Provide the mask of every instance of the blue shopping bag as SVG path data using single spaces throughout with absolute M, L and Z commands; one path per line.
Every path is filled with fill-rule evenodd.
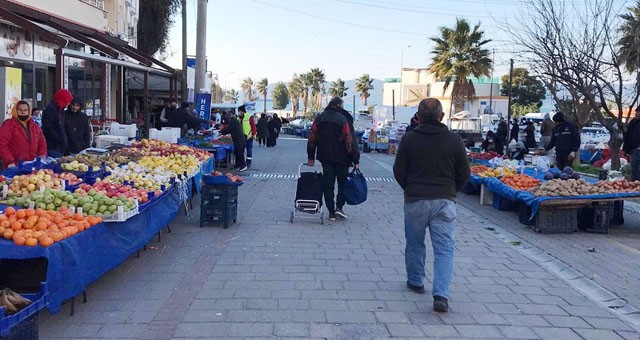
M 363 174 L 358 170 L 354 169 L 348 176 L 344 184 L 342 189 L 342 193 L 344 197 L 347 204 L 352 205 L 357 205 L 362 203 L 366 201 L 367 197 L 367 185 L 366 180 Z

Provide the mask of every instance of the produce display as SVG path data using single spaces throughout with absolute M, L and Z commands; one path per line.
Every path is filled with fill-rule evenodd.
M 630 181 L 623 179 L 624 180 L 608 181 L 600 181 L 594 184 L 599 188 L 605 191 L 601 192 L 607 194 L 622 193 L 629 193 L 640 192 L 640 181 Z
M 99 155 L 81 154 L 70 156 L 65 156 L 59 159 L 60 164 L 62 169 L 68 171 L 85 172 L 89 171 L 90 166 L 91 167 L 96 170 L 100 169 L 104 163 L 107 171 L 110 171 L 122 164 L 129 162 L 130 158 L 123 155 L 109 153 L 104 155 Z
M 69 208 L 63 207 L 56 211 L 51 211 L 40 209 L 15 209 L 9 206 L 2 215 L 0 213 L 0 232 L 5 239 L 12 240 L 17 245 L 35 246 L 39 245 L 45 247 L 49 246 L 54 243 L 83 231 L 97 224 L 102 222 L 102 218 L 98 216 L 84 216 L 80 213 L 73 213 Z
M 82 208 L 84 215 L 109 216 L 115 213 L 120 205 L 127 211 L 135 208 L 136 206 L 134 201 L 124 196 L 119 196 L 115 198 L 110 198 L 103 194 L 99 193 L 95 190 L 90 190 L 86 192 L 80 188 L 73 193 L 65 191 L 54 191 L 50 189 L 46 189 L 42 192 L 37 191 L 25 196 L 13 194 L 8 195 L 7 199 L 0 201 L 0 203 L 8 206 L 29 207 L 33 202 L 34 208 L 46 210 L 57 210 L 72 207 Z
M 514 175 L 518 174 L 515 168 L 507 167 L 500 167 L 494 169 L 489 167 L 487 171 L 481 172 L 477 174 L 478 176 L 483 178 L 494 177 L 507 176 Z
M 153 193 L 153 196 L 158 196 L 162 194 L 162 191 L 158 190 L 154 191 L 150 191 L 145 189 L 137 189 L 130 185 L 124 185 L 120 183 L 113 183 L 106 179 L 95 182 L 93 185 L 83 184 L 74 192 L 83 195 L 87 194 L 92 190 L 100 194 L 102 194 L 110 198 L 115 198 L 122 197 L 136 199 L 142 204 L 146 203 L 149 199 L 150 193 Z
M 572 168 L 567 166 L 561 171 L 563 172 L 548 172 L 544 174 L 544 179 L 546 180 L 559 179 L 563 180 L 576 179 L 580 179 L 580 175 L 578 173 L 574 172 Z
M 521 174 L 502 176 L 499 180 L 507 185 L 517 190 L 523 191 L 528 190 L 539 185 L 540 181 L 530 176 Z
M 143 139 L 143 140 L 133 143 L 131 148 L 138 149 L 146 156 L 163 156 L 186 155 L 194 156 L 198 161 L 203 162 L 212 156 L 206 151 L 197 149 L 193 147 L 183 145 L 173 144 L 157 140 Z
M 32 303 L 32 301 L 28 299 L 23 297 L 12 290 L 8 288 L 3 288 L 5 289 L 0 290 L 0 307 L 4 307 L 4 316 L 12 315 L 15 314 L 26 307 Z
M 58 174 L 53 172 L 53 170 L 45 169 L 47 170 L 40 170 L 32 174 L 14 176 L 10 183 L 8 185 L 8 194 L 15 194 L 27 195 L 42 188 L 57 190 L 61 190 L 65 180 L 68 186 L 72 186 L 80 184 L 83 181 L 75 175 L 70 173 L 64 173 Z
M 490 152 L 481 152 L 483 153 L 475 152 L 469 152 L 468 155 L 469 158 L 476 159 L 489 160 L 498 157 L 503 157 L 497 153 L 493 151 L 488 151 Z
M 477 174 L 485 172 L 491 169 L 491 168 L 488 167 L 483 165 L 475 165 L 470 167 L 470 172 L 473 174 Z
M 244 179 L 240 176 L 238 176 L 228 172 L 225 176 L 227 177 L 229 181 L 235 183 L 239 183 L 244 182 Z M 212 171 L 211 175 L 216 176 L 223 176 L 223 173 L 218 171 Z
M 562 196 L 572 196 L 587 195 L 604 194 L 605 190 L 594 184 L 585 183 L 587 182 L 582 179 L 570 179 L 566 180 L 558 179 L 555 179 L 542 183 L 539 187 L 530 189 L 535 197 L 547 196 L 551 197 Z

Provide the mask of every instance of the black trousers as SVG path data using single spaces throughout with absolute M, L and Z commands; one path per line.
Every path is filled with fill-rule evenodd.
M 234 145 L 235 165 L 236 168 L 242 168 L 246 166 L 245 158 L 244 155 L 245 143 L 241 142 L 234 142 L 233 145 Z
M 569 161 L 568 157 L 571 152 L 572 151 L 560 151 L 556 150 L 556 163 L 557 167 L 559 170 L 563 170 L 566 166 L 572 167 L 572 165 L 573 161 Z
M 349 166 L 331 163 L 322 163 L 323 174 L 322 179 L 322 184 L 325 203 L 330 214 L 334 214 L 336 208 L 341 210 L 345 203 L 345 199 L 342 193 L 342 188 L 347 178 L 349 170 Z M 338 192 L 334 202 L 334 191 L 336 180 L 338 184 Z

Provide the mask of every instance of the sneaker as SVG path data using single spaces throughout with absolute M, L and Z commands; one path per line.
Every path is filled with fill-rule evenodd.
M 329 221 L 335 221 L 336 219 L 336 215 L 335 213 L 333 214 L 329 214 Z
M 442 313 L 448 312 L 448 300 L 441 296 L 436 296 L 433 296 L 434 300 L 433 305 L 433 310 L 437 312 L 444 312 Z
M 245 166 L 241 168 L 240 167 L 239 171 L 242 172 L 246 171 L 248 168 L 249 167 Z
M 347 215 L 341 210 L 343 209 L 338 209 L 335 211 L 335 215 L 339 218 L 343 219 L 347 219 Z
M 413 285 L 407 281 L 406 285 L 407 287 L 408 288 L 414 292 L 420 294 L 424 294 L 425 292 L 425 290 L 424 285 L 420 286 Z

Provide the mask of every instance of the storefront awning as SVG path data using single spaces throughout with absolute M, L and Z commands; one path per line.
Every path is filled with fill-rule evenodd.
M 166 72 L 155 72 L 162 74 L 175 73 L 175 69 L 130 45 L 124 41 L 107 33 L 58 16 L 54 14 L 42 11 L 27 5 L 10 0 L 0 0 L 0 16 L 16 25 L 39 34 L 45 39 L 63 48 L 68 44 L 68 40 L 40 26 L 46 25 L 102 53 L 111 58 L 105 58 L 100 61 L 117 64 L 123 64 L 121 55 L 124 55 L 138 62 L 148 69 L 155 69 L 154 65 Z M 73 56 L 88 59 L 95 59 L 94 55 L 66 50 L 67 54 L 82 54 Z M 122 66 L 131 67 L 132 64 L 128 63 Z

